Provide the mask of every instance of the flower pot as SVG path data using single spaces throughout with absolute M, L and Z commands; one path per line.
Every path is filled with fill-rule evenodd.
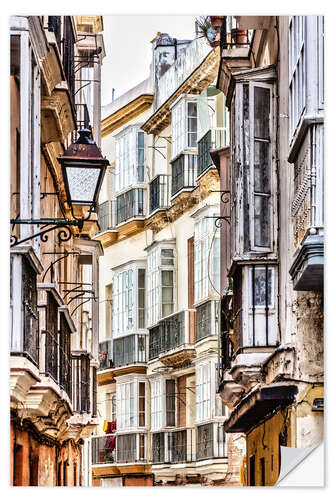
M 233 28 L 231 31 L 231 37 L 232 43 L 239 44 L 246 44 L 247 42 L 247 31 L 245 30 L 241 30 L 237 28 Z
M 212 26 L 216 31 L 219 30 L 223 22 L 225 16 L 210 16 L 210 21 Z

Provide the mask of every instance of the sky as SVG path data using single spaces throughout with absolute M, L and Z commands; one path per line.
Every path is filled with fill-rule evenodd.
M 112 88 L 115 88 L 115 99 L 148 77 L 150 64 L 152 56 L 152 46 L 150 42 L 155 36 L 158 31 L 179 39 L 193 39 L 195 35 L 194 26 L 196 16 L 180 15 L 103 15 L 104 30 L 103 34 L 106 56 L 103 61 L 102 70 L 102 106 L 112 102 Z

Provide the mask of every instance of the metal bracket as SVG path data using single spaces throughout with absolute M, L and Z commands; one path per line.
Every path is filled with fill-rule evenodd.
M 13 235 L 10 236 L 11 243 L 10 247 L 13 247 L 35 238 L 40 237 L 43 242 L 48 241 L 48 237 L 47 233 L 55 230 L 59 230 L 57 237 L 59 244 L 63 242 L 69 241 L 73 234 L 72 230 L 70 226 L 77 226 L 81 232 L 83 225 L 83 219 L 70 220 L 68 219 L 46 219 L 38 219 L 34 220 L 26 219 L 11 219 L 10 222 L 14 227 L 16 224 L 41 225 L 42 227 L 40 231 L 21 240 L 19 240 L 17 236 Z
M 214 223 L 216 227 L 217 228 L 221 228 L 221 221 L 224 220 L 230 225 L 230 216 L 205 216 L 205 218 L 211 218 L 215 219 Z

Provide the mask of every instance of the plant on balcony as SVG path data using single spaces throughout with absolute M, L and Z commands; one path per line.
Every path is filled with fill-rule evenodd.
M 219 41 L 220 37 L 219 34 L 219 30 L 214 27 L 209 16 L 201 16 L 196 19 L 196 24 L 198 32 L 198 37 L 204 37 L 207 41 L 210 46 L 215 47 L 219 45 Z

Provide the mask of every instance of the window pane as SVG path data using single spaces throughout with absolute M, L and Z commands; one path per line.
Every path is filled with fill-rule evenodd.
M 255 306 L 266 306 L 266 268 L 255 268 L 254 275 L 254 290 Z M 273 307 L 272 300 L 272 269 L 268 269 L 267 272 L 268 284 L 267 289 L 268 293 L 267 304 L 269 307 Z
M 173 271 L 162 271 L 162 286 L 172 286 L 173 284 Z
M 270 103 L 270 88 L 256 87 L 255 85 L 254 90 L 254 138 L 262 138 L 269 139 L 270 132 L 269 127 Z
M 261 196 L 255 195 L 254 198 L 254 242 L 255 246 L 268 247 L 270 246 L 270 241 L 269 234 L 270 230 L 269 223 L 270 217 L 269 202 L 269 198 L 265 196 Z
M 261 142 L 255 141 L 254 146 L 254 188 L 255 192 L 266 193 L 270 193 L 270 179 L 269 156 L 270 146 L 268 142 Z

